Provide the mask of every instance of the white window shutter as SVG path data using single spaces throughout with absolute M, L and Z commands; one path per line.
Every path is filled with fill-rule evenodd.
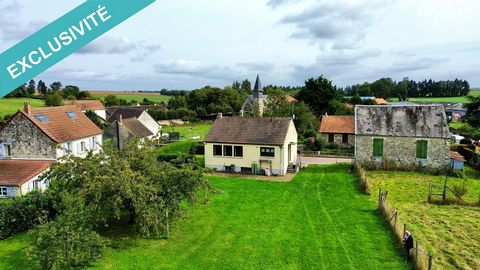
M 4 157 L 5 156 L 4 145 L 2 144 L 0 144 L 0 157 Z

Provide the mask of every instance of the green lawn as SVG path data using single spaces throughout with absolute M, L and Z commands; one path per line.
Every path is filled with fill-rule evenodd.
M 39 99 L 25 98 L 1 98 L 0 101 L 0 117 L 2 118 L 7 115 L 11 115 L 15 114 L 18 110 L 23 108 L 24 104 L 25 101 L 29 101 L 31 105 L 33 108 L 42 107 L 44 106 L 44 100 Z
M 408 98 L 408 101 L 417 102 L 441 102 L 462 103 L 468 103 L 468 100 L 466 96 L 461 96 L 463 97 L 424 97 L 412 98 Z M 480 90 L 478 89 L 472 89 L 472 90 L 469 95 L 476 96 L 480 96 Z M 398 98 L 391 98 L 392 102 L 398 102 Z
M 122 93 L 124 92 L 117 94 L 115 93 L 114 95 L 121 99 L 127 100 L 129 102 L 133 100 L 140 102 L 145 98 L 146 98 L 151 101 L 159 103 L 162 102 L 168 103 L 168 102 L 171 97 L 169 96 L 165 96 L 158 94 L 152 94 L 148 93 L 144 94 L 140 93 Z M 104 93 L 100 94 L 93 92 L 92 91 L 92 96 L 99 99 L 104 100 L 104 98 L 111 94 L 106 94 Z
M 164 146 L 160 147 L 158 153 L 161 154 L 189 154 L 192 147 L 197 145 L 199 143 L 196 141 L 180 141 L 182 142 L 178 142 L 170 143 Z
M 209 180 L 218 193 L 210 196 L 210 203 L 194 207 L 186 218 L 174 224 L 170 240 L 153 240 L 137 239 L 127 235 L 115 239 L 115 248 L 108 248 L 103 257 L 93 265 L 93 269 L 410 269 L 410 265 L 405 264 L 394 238 L 368 198 L 359 192 L 357 179 L 348 173 L 349 165 L 312 166 L 299 173 L 293 181 L 288 183 L 272 182 L 210 176 Z M 0 269 L 29 269 L 28 265 L 24 263 L 21 248 L 26 246 L 27 237 L 23 235 L 0 242 Z
M 206 135 L 207 135 L 213 125 L 210 123 L 196 123 L 194 124 L 190 124 L 179 126 L 162 126 L 162 132 L 170 133 L 171 132 L 179 132 L 180 134 L 180 139 L 183 140 L 189 140 L 193 137 L 200 136 L 200 140 L 204 140 Z
M 434 176 L 420 173 L 406 172 L 368 172 L 369 180 L 372 185 L 372 191 L 381 188 L 388 191 L 388 201 L 392 208 L 397 209 L 403 222 L 407 223 L 409 228 L 420 242 L 427 247 L 434 257 L 434 269 L 480 269 L 480 259 L 479 255 L 480 247 L 480 208 L 471 206 L 447 205 L 431 205 L 427 203 L 428 189 L 429 183 L 443 184 L 445 176 Z M 478 202 L 480 195 L 480 174 L 467 167 L 466 172 L 466 184 L 468 192 L 465 196 L 465 200 L 472 203 Z M 464 183 L 462 179 L 450 178 L 449 185 Z M 371 201 L 377 202 L 377 197 L 371 195 Z M 449 192 L 449 198 L 454 198 L 453 194 Z

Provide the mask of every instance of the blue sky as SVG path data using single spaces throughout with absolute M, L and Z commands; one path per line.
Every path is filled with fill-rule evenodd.
M 61 62 L 35 79 L 45 79 L 48 83 L 59 80 L 66 84 L 74 84 L 88 90 L 131 90 L 194 89 L 205 85 L 222 86 L 231 85 L 233 80 L 254 79 L 257 73 L 261 75 L 263 84 L 302 85 L 305 79 L 323 74 L 340 87 L 388 76 L 398 81 L 406 77 L 417 80 L 431 78 L 436 80 L 462 78 L 470 81 L 472 86 L 480 86 L 478 62 L 480 54 L 480 1 L 470 0 L 315 0 L 158 0 L 153 4 L 80 51 Z M 62 1 L 54 0 L 1 0 L 0 5 L 0 51 L 4 51 L 19 41 L 84 2 L 77 0 Z

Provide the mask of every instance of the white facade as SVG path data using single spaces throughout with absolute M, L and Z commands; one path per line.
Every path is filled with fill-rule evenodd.
M 154 134 L 153 137 L 155 137 L 159 136 L 161 128 L 161 127 L 145 110 L 138 118 L 139 121 L 148 129 Z
M 93 154 L 99 153 L 102 147 L 103 139 L 103 135 L 100 134 L 92 137 L 84 138 L 68 142 L 63 143 L 58 145 L 57 150 L 57 159 L 66 156 L 68 153 L 76 157 L 85 158 L 90 150 Z

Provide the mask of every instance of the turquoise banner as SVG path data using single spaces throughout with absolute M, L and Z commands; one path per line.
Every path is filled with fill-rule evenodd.
M 105 33 L 114 27 L 154 2 L 156 0 L 89 0 L 81 5 L 1 54 L 0 55 L 0 97 L 3 97 L 24 83 L 35 77 Z

